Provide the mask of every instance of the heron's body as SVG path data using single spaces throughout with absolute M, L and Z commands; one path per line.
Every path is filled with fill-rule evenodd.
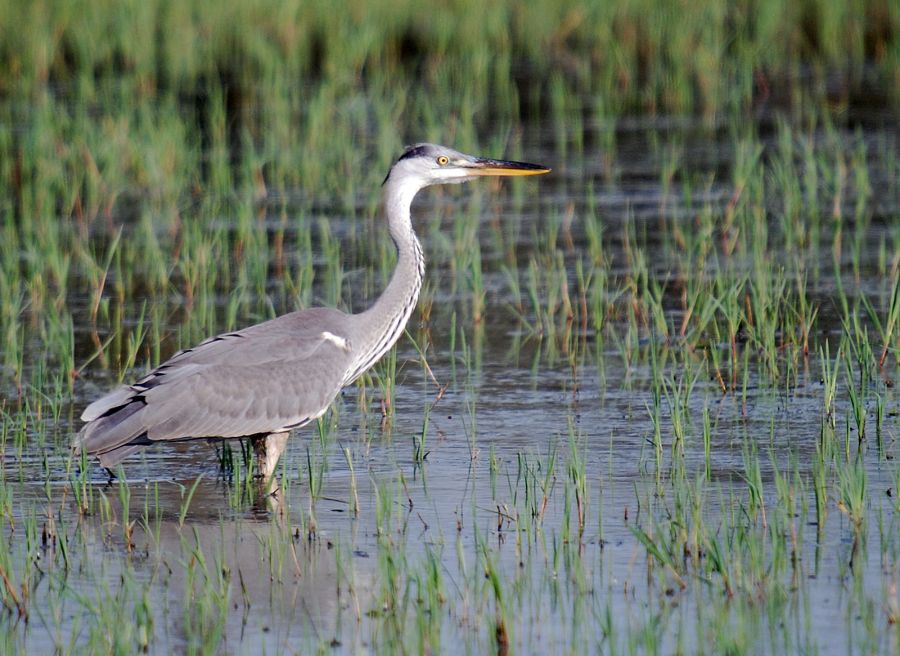
M 381 358 L 399 338 L 416 304 L 424 273 L 424 258 L 411 224 L 410 207 L 414 195 L 424 186 L 446 182 L 461 182 L 479 175 L 530 175 L 549 171 L 536 165 L 473 158 L 440 146 L 422 143 L 407 150 L 395 164 L 384 183 L 384 207 L 391 235 L 398 250 L 398 261 L 388 287 L 368 310 L 355 315 L 328 308 L 313 308 L 294 312 L 244 329 L 219 335 L 178 353 L 137 382 L 119 388 L 89 405 L 81 416 L 86 423 L 75 440 L 75 448 L 97 456 L 103 465 L 110 468 L 138 449 L 157 442 L 204 438 L 270 438 L 278 452 L 266 458 L 277 463 L 287 432 L 322 416 L 342 387 L 350 383 Z

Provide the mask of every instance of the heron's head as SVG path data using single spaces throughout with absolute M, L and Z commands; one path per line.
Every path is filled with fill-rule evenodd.
M 436 184 L 459 183 L 485 176 L 523 176 L 544 174 L 550 171 L 546 166 L 513 161 L 497 160 L 471 156 L 440 145 L 423 143 L 408 147 L 393 166 L 385 180 L 405 185 L 408 184 L 423 187 Z

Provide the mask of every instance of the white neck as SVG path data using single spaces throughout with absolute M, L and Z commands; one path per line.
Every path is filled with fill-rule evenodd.
M 407 177 L 396 183 L 389 177 L 384 186 L 384 210 L 387 217 L 390 234 L 397 250 L 398 260 L 390 281 L 381 295 L 370 308 L 358 315 L 365 333 L 365 339 L 347 381 L 351 381 L 376 362 L 394 345 L 401 335 L 416 305 L 424 276 L 424 258 L 421 247 L 412 227 L 410 209 L 413 198 L 424 185 L 419 179 Z

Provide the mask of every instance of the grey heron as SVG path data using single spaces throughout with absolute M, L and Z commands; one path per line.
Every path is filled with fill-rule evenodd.
M 409 147 L 392 166 L 383 184 L 383 206 L 390 234 L 397 249 L 397 261 L 391 279 L 379 298 L 364 312 L 350 314 L 331 308 L 317 307 L 294 312 L 237 331 L 220 334 L 180 352 L 132 384 L 119 387 L 87 406 L 80 417 L 85 423 L 74 440 L 74 451 L 96 456 L 108 470 L 143 447 L 160 442 L 205 438 L 250 438 L 256 453 L 261 476 L 270 477 L 285 447 L 289 432 L 323 415 L 339 392 L 377 362 L 399 339 L 415 307 L 424 276 L 424 256 L 411 222 L 410 206 L 417 192 L 429 185 L 464 182 L 482 176 L 524 176 L 548 173 L 548 167 L 520 162 L 473 157 L 439 145 L 419 144 Z

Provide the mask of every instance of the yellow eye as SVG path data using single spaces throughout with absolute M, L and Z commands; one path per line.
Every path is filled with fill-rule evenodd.
M 437 163 L 442 166 L 446 165 L 449 161 L 448 157 L 444 156 L 439 156 L 437 159 Z

